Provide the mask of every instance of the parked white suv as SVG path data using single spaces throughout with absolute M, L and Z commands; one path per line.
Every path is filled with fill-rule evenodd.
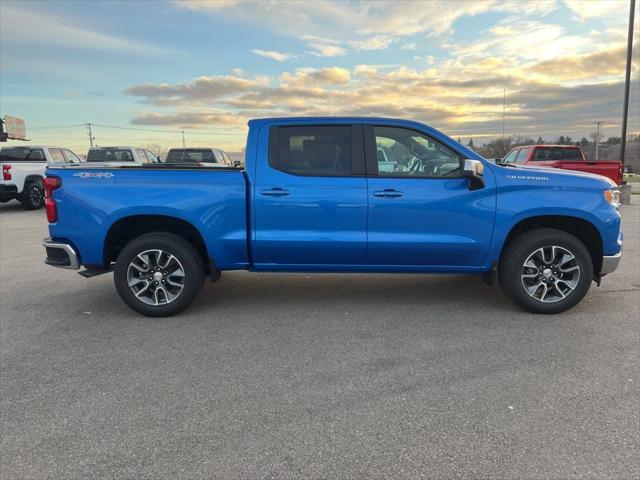
M 89 149 L 86 162 L 90 163 L 111 164 L 118 165 L 139 165 L 159 162 L 158 157 L 148 150 L 139 147 L 121 146 L 113 147 L 96 147 Z
M 8 146 L 0 148 L 0 165 L 2 172 L 0 179 L 0 202 L 6 202 L 15 199 L 19 200 L 25 208 L 31 210 L 40 208 L 44 205 L 43 188 L 43 181 L 47 164 L 78 164 L 83 161 L 72 151 L 61 147 L 31 146 Z

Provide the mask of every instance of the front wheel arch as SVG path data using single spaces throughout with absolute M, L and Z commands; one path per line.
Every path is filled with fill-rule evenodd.
M 592 262 L 595 276 L 601 271 L 603 252 L 603 242 L 599 231 L 595 225 L 588 221 L 578 217 L 557 215 L 530 217 L 522 220 L 512 227 L 507 236 L 503 244 L 498 263 L 502 262 L 502 257 L 509 242 L 519 235 L 531 230 L 546 228 L 562 231 L 574 236 L 583 243 L 589 252 Z

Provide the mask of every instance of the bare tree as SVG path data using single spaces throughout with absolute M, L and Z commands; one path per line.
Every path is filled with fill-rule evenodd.
M 163 151 L 163 147 L 159 144 L 148 144 L 143 147 L 156 155 L 157 157 Z

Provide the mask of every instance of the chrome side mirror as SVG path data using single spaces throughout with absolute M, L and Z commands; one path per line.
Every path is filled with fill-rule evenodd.
M 463 164 L 462 175 L 468 179 L 468 185 L 470 190 L 474 190 L 482 188 L 486 185 L 483 178 L 484 172 L 484 165 L 481 161 L 470 159 L 464 159 Z

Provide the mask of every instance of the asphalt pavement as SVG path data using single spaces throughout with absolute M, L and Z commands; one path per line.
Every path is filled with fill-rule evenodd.
M 194 305 L 177 318 L 147 319 L 129 310 L 115 293 L 111 273 L 86 280 L 74 272 L 44 266 L 41 239 L 47 235 L 44 211 L 25 211 L 15 202 L 0 205 L 0 261 L 1 433 L 0 474 L 2 479 L 179 478 L 411 479 L 416 478 L 640 478 L 640 405 L 640 206 L 636 195 L 634 205 L 622 207 L 625 239 L 623 264 L 573 310 L 553 317 L 524 313 L 505 299 L 498 287 L 488 287 L 475 276 L 280 274 L 225 273 L 218 284 L 207 283 Z

